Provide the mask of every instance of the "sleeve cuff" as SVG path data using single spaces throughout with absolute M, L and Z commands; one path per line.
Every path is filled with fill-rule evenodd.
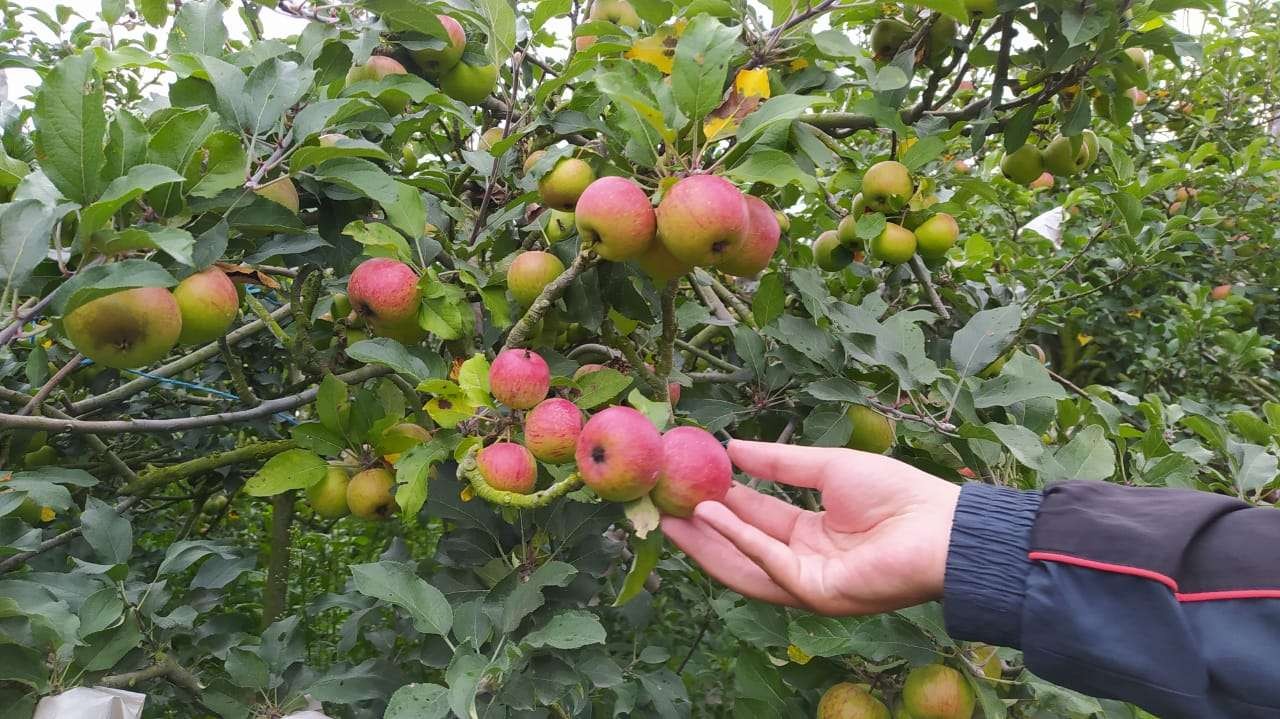
M 1017 648 L 1020 644 L 1022 607 L 1030 565 L 1028 557 L 1030 535 L 1042 498 L 1040 491 L 1028 492 L 982 484 L 972 483 L 963 487 L 954 516 L 946 565 L 943 608 L 948 633 L 955 638 Z

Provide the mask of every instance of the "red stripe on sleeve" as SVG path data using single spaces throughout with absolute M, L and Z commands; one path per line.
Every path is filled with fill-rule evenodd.
M 1076 566 L 1093 570 L 1142 578 L 1158 582 L 1171 590 L 1177 601 L 1191 603 L 1198 602 L 1230 600 L 1265 599 L 1280 599 L 1280 589 L 1256 589 L 1228 590 L 1186 593 L 1179 592 L 1178 584 L 1174 579 L 1166 575 L 1146 569 L 1124 565 L 1101 562 L 1059 553 L 1038 551 L 1032 551 L 1027 557 L 1032 561 L 1046 561 Z

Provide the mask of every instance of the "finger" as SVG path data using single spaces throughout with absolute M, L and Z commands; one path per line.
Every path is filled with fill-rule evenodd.
M 666 536 L 699 565 L 715 580 L 741 594 L 757 600 L 800 608 L 804 608 L 803 604 L 790 593 L 780 587 L 758 566 L 734 547 L 732 543 L 706 524 L 696 519 L 685 519 L 665 515 L 661 521 L 661 527 Z
M 798 560 L 789 547 L 756 527 L 745 522 L 721 502 L 705 501 L 695 507 L 694 516 L 705 522 L 728 540 L 744 555 L 753 561 L 782 589 L 798 596 L 796 589 L 800 586 Z
M 744 521 L 757 527 L 774 538 L 784 542 L 789 540 L 795 524 L 804 511 L 788 502 L 759 492 L 743 485 L 735 484 L 730 489 L 722 502 Z
M 778 443 L 731 440 L 727 449 L 731 459 L 736 466 L 748 475 L 769 481 L 802 487 L 820 489 L 825 476 L 842 463 L 857 462 L 857 455 L 852 449 L 809 447 Z

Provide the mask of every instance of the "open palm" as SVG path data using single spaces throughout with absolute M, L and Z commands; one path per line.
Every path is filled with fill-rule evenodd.
M 890 611 L 941 597 L 947 548 L 959 487 L 889 457 L 855 450 L 807 447 L 735 440 L 728 445 L 729 456 L 740 469 L 755 478 L 821 491 L 823 511 L 812 512 L 741 485 L 733 486 L 723 502 L 701 502 L 690 519 L 664 517 L 662 525 L 667 535 L 714 578 L 746 596 L 830 615 L 856 615 Z

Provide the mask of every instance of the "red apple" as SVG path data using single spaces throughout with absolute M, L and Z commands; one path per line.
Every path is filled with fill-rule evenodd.
M 737 252 L 725 258 L 719 265 L 719 269 L 728 274 L 743 277 L 754 276 L 766 268 L 778 246 L 781 230 L 774 211 L 762 200 L 752 195 L 744 195 L 749 217 L 749 226 L 745 240 Z
M 714 266 L 738 253 L 746 238 L 750 222 L 747 204 L 738 188 L 723 178 L 712 175 L 693 175 L 682 179 L 669 188 L 656 210 L 658 237 L 672 255 L 684 263 L 700 266 Z
M 580 475 L 585 484 L 605 500 L 623 502 L 638 499 L 650 491 L 656 483 L 663 455 L 662 437 L 648 418 L 636 410 L 626 406 L 614 406 L 597 413 L 588 420 L 579 436 L 575 451 L 575 457 Z
M 566 399 L 558 398 L 550 398 L 541 402 L 526 415 L 524 427 L 525 445 L 534 456 L 543 461 L 556 464 L 566 463 L 574 458 L 577 439 L 583 426 L 582 413 L 576 405 Z
M 530 409 L 546 398 L 550 385 L 550 370 L 544 359 L 529 349 L 509 349 L 500 353 L 491 364 L 489 375 L 491 393 L 496 400 L 513 409 Z
M 476 456 L 477 466 L 482 478 L 492 487 L 499 490 L 523 494 L 531 493 L 535 489 L 537 480 L 537 467 L 534 458 L 524 446 L 510 442 L 498 442 L 481 449 Z
M 661 512 L 685 518 L 691 515 L 695 506 L 702 501 L 717 501 L 722 500 L 732 484 L 732 465 L 725 449 L 712 434 L 698 427 L 682 426 L 668 431 L 662 438 L 663 456 L 657 482 L 649 496 Z
M 575 222 L 583 247 L 592 249 L 603 259 L 615 261 L 636 257 L 645 251 L 653 241 L 656 224 L 655 214 L 647 195 L 639 185 L 626 178 L 610 176 L 601 178 L 591 183 L 578 199 L 575 212 Z
M 214 341 L 225 335 L 238 312 L 239 298 L 233 283 L 222 270 L 212 267 L 187 277 L 174 288 L 173 296 L 182 314 L 182 328 L 178 340 L 179 344 L 202 344 Z
M 426 333 L 418 323 L 421 295 L 418 284 L 419 278 L 412 268 L 401 262 L 388 258 L 373 258 L 363 262 L 353 271 L 348 282 L 347 294 L 353 309 L 364 321 L 374 335 L 395 339 L 404 344 L 415 344 L 423 339 Z

